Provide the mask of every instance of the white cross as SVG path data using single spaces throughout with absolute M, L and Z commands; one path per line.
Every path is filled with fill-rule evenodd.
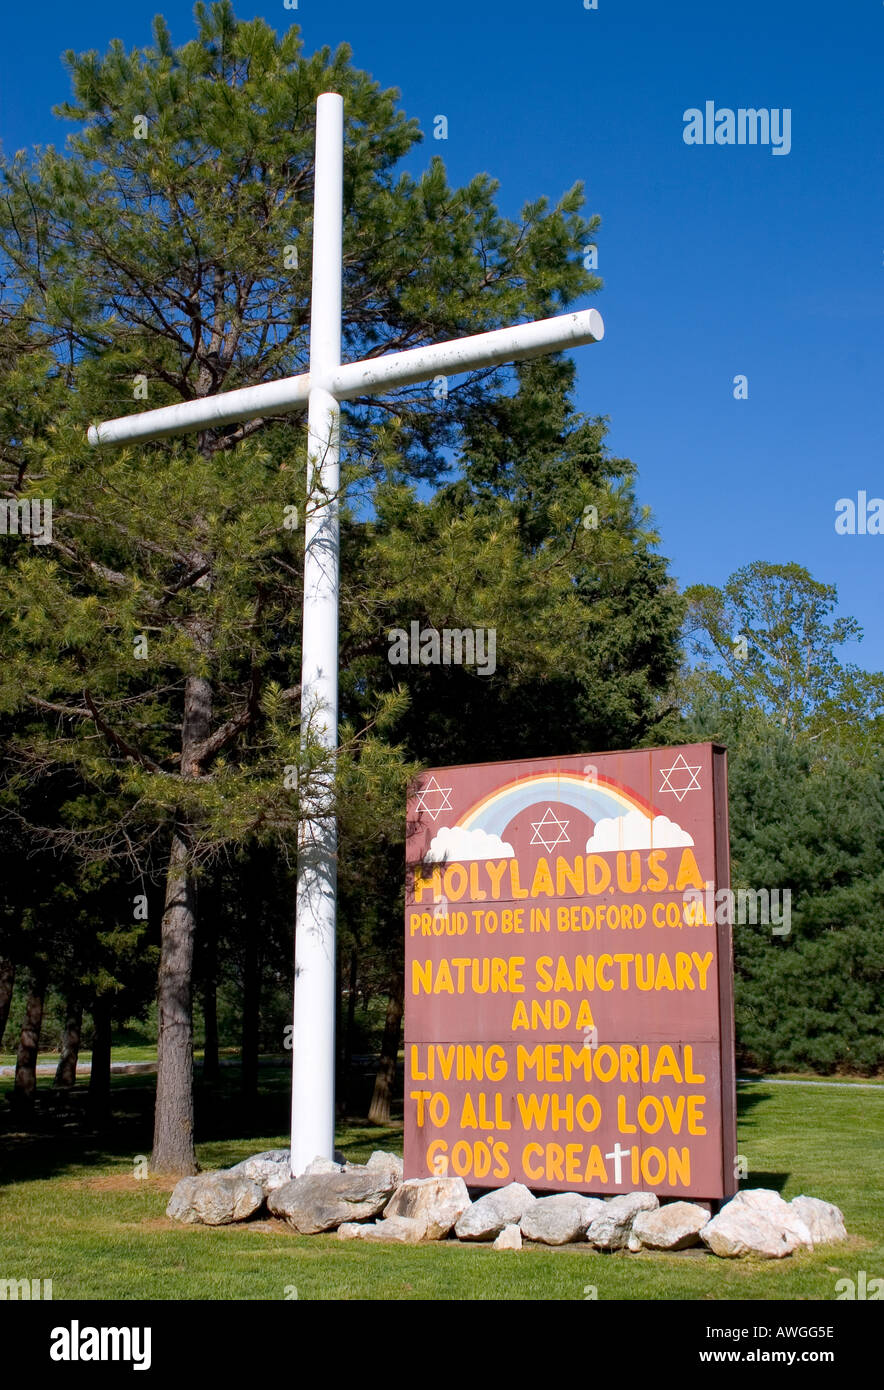
M 614 1160 L 615 1176 L 615 1182 L 619 1185 L 622 1181 L 622 1159 L 632 1153 L 632 1148 L 622 1149 L 618 1140 L 615 1144 L 613 1151 L 604 1155 L 605 1158 L 610 1158 Z
M 600 313 L 592 309 L 348 364 L 341 363 L 343 129 L 343 100 L 339 94 L 323 93 L 317 101 L 309 372 L 300 375 L 120 418 L 91 427 L 87 436 L 92 445 L 156 439 L 308 407 L 308 479 L 317 478 L 319 502 L 305 520 L 301 720 L 333 756 L 338 729 L 339 451 L 340 402 L 433 378 L 496 365 L 601 340 L 605 331 Z M 336 824 L 319 795 L 304 799 L 299 835 L 293 1043 L 292 1172 L 299 1175 L 316 1155 L 331 1159 L 334 1149 Z

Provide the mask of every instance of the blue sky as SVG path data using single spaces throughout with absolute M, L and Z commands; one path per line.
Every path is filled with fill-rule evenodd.
M 609 446 L 639 466 L 639 499 L 652 506 L 664 552 L 679 583 L 720 582 L 751 560 L 796 561 L 839 589 L 842 612 L 857 616 L 867 636 L 844 654 L 869 669 L 884 669 L 884 624 L 881 617 L 884 536 L 835 534 L 835 504 L 840 497 L 882 496 L 882 329 L 884 325 L 884 194 L 881 175 L 884 7 L 879 0 L 853 0 L 847 5 L 758 0 L 722 6 L 707 0 L 599 0 L 595 11 L 578 0 L 456 0 L 418 5 L 414 0 L 303 0 L 291 11 L 279 0 L 236 0 L 240 18 L 261 15 L 278 28 L 299 22 L 308 50 L 348 41 L 355 64 L 401 92 L 403 110 L 419 119 L 427 137 L 413 165 L 439 152 L 457 184 L 484 170 L 500 181 L 500 207 L 511 216 L 542 192 L 554 198 L 579 178 L 587 185 L 587 210 L 602 214 L 598 270 L 606 287 L 592 300 L 607 322 L 604 343 L 578 350 L 580 410 L 610 417 Z M 6 154 L 34 143 L 61 143 L 67 128 L 52 117 L 51 106 L 69 95 L 59 56 L 66 48 L 103 50 L 112 36 L 132 45 L 150 42 L 150 17 L 161 10 L 177 43 L 193 36 L 191 0 L 42 0 L 38 6 L 12 6 L 3 14 L 0 59 L 0 137 Z M 711 101 L 720 108 L 790 109 L 791 150 L 778 156 L 769 145 L 685 145 L 683 113 Z M 448 140 L 431 138 L 436 114 L 448 116 Z M 748 399 L 734 400 L 734 377 L 748 378 Z

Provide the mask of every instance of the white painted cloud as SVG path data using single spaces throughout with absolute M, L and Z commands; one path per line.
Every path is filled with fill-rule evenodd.
M 434 836 L 424 858 L 426 862 L 465 861 L 514 857 L 514 848 L 499 837 L 480 829 L 469 830 L 461 827 L 441 827 Z
M 621 817 L 600 819 L 595 825 L 593 833 L 586 845 L 586 851 L 603 852 L 630 850 L 645 850 L 694 845 L 692 837 L 676 823 L 663 814 L 652 818 L 637 810 L 633 810 Z

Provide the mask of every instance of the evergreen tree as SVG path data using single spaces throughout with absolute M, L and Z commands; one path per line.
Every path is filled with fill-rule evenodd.
M 882 676 L 841 664 L 836 648 L 862 632 L 853 618 L 830 619 L 838 594 L 796 565 L 755 564 L 735 574 L 720 591 L 701 585 L 689 591 L 688 634 L 703 633 L 694 648 L 706 661 L 682 674 L 680 686 L 686 717 L 682 737 L 718 740 L 728 745 L 732 879 L 735 889 L 790 890 L 789 932 L 750 922 L 734 926 L 737 1043 L 742 1062 L 762 1068 L 875 1071 L 884 1059 L 881 1039 L 884 1020 L 884 930 L 880 908 L 884 897 L 884 789 L 880 765 Z
M 763 729 L 771 720 L 792 738 L 839 750 L 850 760 L 862 761 L 875 746 L 880 749 L 884 727 L 884 675 L 841 663 L 838 651 L 847 641 L 863 639 L 859 623 L 851 617 L 831 617 L 838 603 L 836 586 L 817 581 L 800 565 L 756 562 L 734 573 L 721 590 L 709 585 L 694 585 L 685 592 L 689 607 L 685 628 L 695 657 L 699 658 L 703 680 L 747 730 L 752 719 Z
M 769 928 L 747 924 L 734 926 L 737 1033 L 741 1058 L 759 1068 L 876 1071 L 884 1062 L 884 919 L 884 779 L 878 769 L 859 772 L 834 756 L 814 772 L 807 749 L 798 748 L 780 735 L 732 760 L 730 782 L 733 879 L 736 886 L 791 889 L 791 932 L 775 937 Z

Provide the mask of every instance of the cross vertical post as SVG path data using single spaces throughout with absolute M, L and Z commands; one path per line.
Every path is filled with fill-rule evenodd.
M 338 714 L 339 466 L 340 404 L 329 388 L 341 361 L 343 135 L 343 98 L 327 92 L 317 98 L 308 418 L 308 452 L 305 527 L 301 701 L 302 750 L 309 732 L 332 759 L 337 745 Z M 332 1159 L 334 1150 L 336 922 L 337 841 L 332 770 L 311 774 L 302 802 L 299 829 L 295 957 L 291 1155 L 292 1173 L 298 1176 L 315 1156 Z

